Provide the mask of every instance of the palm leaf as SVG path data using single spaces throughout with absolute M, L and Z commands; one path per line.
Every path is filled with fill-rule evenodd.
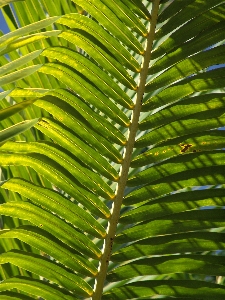
M 224 106 L 224 49 L 225 9 L 223 0 L 155 0 L 151 1 L 101 0 L 46 1 L 28 0 L 11 4 L 6 1 L 2 10 L 12 32 L 1 37 L 1 99 L 2 137 L 0 150 L 1 176 L 1 198 L 2 229 L 0 233 L 0 277 L 0 295 L 6 299 L 87 299 L 179 299 L 225 299 L 223 280 L 225 273 L 224 250 L 225 204 L 224 191 L 225 176 L 224 131 L 225 121 Z

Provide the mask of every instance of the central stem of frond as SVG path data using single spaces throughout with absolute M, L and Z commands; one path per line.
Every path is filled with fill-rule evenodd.
M 133 110 L 130 128 L 129 127 L 129 132 L 128 139 L 124 153 L 123 162 L 120 169 L 120 177 L 117 184 L 116 195 L 113 205 L 111 213 L 111 217 L 108 224 L 107 232 L 107 236 L 104 243 L 102 256 L 99 267 L 99 272 L 96 278 L 95 286 L 95 290 L 92 299 L 95 300 L 100 300 L 101 298 L 111 253 L 113 242 L 115 236 L 121 208 L 124 195 L 124 191 L 126 186 L 131 159 L 135 141 L 136 134 L 138 129 L 139 120 L 142 103 L 143 96 L 145 91 L 145 87 L 151 55 L 152 50 L 152 46 L 154 38 L 160 0 L 153 0 L 152 6 L 152 10 L 150 28 L 148 36 L 146 42 L 145 52 L 143 56 L 142 64 L 142 68 L 140 74 L 139 83 L 136 100 L 135 106 Z

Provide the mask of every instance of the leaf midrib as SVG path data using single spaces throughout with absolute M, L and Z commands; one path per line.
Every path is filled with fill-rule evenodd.
M 160 0 L 154 0 L 152 6 L 152 16 L 149 33 L 146 42 L 146 48 L 142 61 L 142 68 L 140 73 L 139 82 L 139 86 L 137 91 L 136 102 L 133 111 L 131 119 L 131 124 L 129 129 L 128 140 L 126 146 L 124 150 L 124 159 L 120 169 L 119 178 L 116 190 L 116 196 L 113 205 L 111 213 L 111 217 L 109 221 L 107 231 L 108 233 L 104 242 L 102 257 L 99 266 L 98 270 L 99 272 L 97 277 L 96 277 L 94 293 L 91 300 L 100 300 L 102 295 L 103 288 L 108 268 L 108 264 L 110 259 L 113 242 L 115 236 L 121 208 L 128 176 L 136 135 L 138 128 L 140 114 L 142 103 L 143 96 L 145 91 L 145 86 L 148 73 L 148 69 L 152 51 L 152 46 L 155 34 L 155 28 L 156 26 Z

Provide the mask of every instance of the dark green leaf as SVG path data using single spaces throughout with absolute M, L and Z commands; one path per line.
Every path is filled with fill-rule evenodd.
M 0 205 L 0 212 L 6 215 L 16 217 L 20 217 L 21 219 L 28 220 L 35 225 L 44 229 L 49 232 L 74 249 L 93 257 L 93 258 L 97 259 L 101 256 L 101 252 L 93 242 L 83 234 L 79 232 L 65 222 L 48 212 L 30 203 L 26 202 L 11 202 Z
M 225 237 L 224 233 L 208 232 L 201 231 L 199 232 L 186 232 L 148 238 L 134 243 L 129 246 L 123 248 L 112 255 L 112 261 L 124 261 L 147 256 L 152 255 L 161 255 L 182 253 L 189 252 L 191 253 L 218 250 L 224 249 L 225 243 Z
M 124 300 L 145 297 L 149 297 L 159 295 L 164 295 L 178 297 L 190 297 L 194 296 L 193 300 L 194 299 L 204 299 L 209 300 L 213 299 L 218 300 L 223 300 L 225 295 L 225 287 L 221 285 L 199 281 L 172 280 L 165 281 L 163 280 L 153 280 L 149 281 L 140 281 L 136 283 L 132 283 L 124 286 L 125 287 L 116 288 L 107 293 L 104 294 L 102 298 L 103 300 L 108 299 L 112 300 L 116 299 L 120 300 L 124 299 Z
M 83 280 L 76 275 L 68 271 L 50 260 L 40 256 L 32 254 L 33 253 L 24 252 L 16 250 L 13 250 L 6 253 L 1 254 L 0 259 L 0 264 L 4 264 L 9 262 L 20 267 L 33 272 L 41 276 L 45 276 L 50 280 L 56 283 L 73 292 L 78 293 L 78 295 L 86 296 L 90 296 L 92 294 L 92 290 L 90 286 Z
M 141 259 L 137 261 L 127 264 L 117 268 L 109 273 L 107 277 L 107 281 L 115 281 L 122 280 L 139 276 L 148 275 L 154 275 L 178 273 L 190 273 L 195 274 L 216 275 L 220 275 L 224 276 L 225 270 L 224 268 L 225 260 L 222 256 L 202 255 L 188 255 L 174 255 Z

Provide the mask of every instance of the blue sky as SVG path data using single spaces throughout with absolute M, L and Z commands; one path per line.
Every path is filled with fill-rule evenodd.
M 4 32 L 2 33 L 6 33 L 10 31 L 9 30 L 7 24 L 6 24 L 2 14 L 2 12 L 0 9 L 0 30 Z

